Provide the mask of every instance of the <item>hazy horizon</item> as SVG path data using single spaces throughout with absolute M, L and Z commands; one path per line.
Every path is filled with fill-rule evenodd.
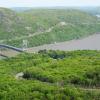
M 69 0 L 38 0 L 40 1 L 34 0 L 2 0 L 4 1 L 0 1 L 0 7 L 85 7 L 86 6 L 87 7 L 88 6 L 90 7 L 93 6 L 91 7 L 100 6 L 100 0 L 73 0 L 67 1 Z

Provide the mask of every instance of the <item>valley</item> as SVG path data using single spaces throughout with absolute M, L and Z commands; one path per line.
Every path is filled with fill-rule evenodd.
M 56 50 L 67 51 L 82 50 L 100 50 L 100 43 L 99 45 L 100 41 L 100 33 L 98 33 L 93 35 L 92 35 L 81 39 L 68 41 L 66 42 L 55 43 L 57 42 L 53 43 L 55 44 L 50 44 L 38 46 L 37 47 L 25 48 L 24 52 L 31 53 L 39 52 L 41 50 Z M 2 54 L 8 56 L 8 57 L 12 57 L 18 55 L 19 53 L 19 52 L 9 49 L 5 49 L 7 50 L 2 51 Z
M 0 100 L 100 100 L 100 17 L 95 15 L 100 15 L 100 12 L 98 11 L 99 7 L 95 8 L 86 7 L 84 8 L 68 8 L 64 7 L 58 8 L 59 7 L 49 8 L 23 8 L 25 7 L 20 8 L 14 7 L 16 8 L 6 8 L 0 7 Z

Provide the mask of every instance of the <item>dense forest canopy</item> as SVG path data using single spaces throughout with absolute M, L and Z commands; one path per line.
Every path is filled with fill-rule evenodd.
M 17 57 L 1 60 L 0 61 L 0 99 L 3 100 L 52 100 L 99 100 L 100 98 L 100 51 L 90 51 L 88 50 L 68 52 L 60 51 L 51 51 L 42 50 L 35 54 L 29 54 L 27 53 L 18 55 Z

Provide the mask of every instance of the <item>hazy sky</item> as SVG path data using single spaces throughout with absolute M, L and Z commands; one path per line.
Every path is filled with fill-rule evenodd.
M 100 6 L 100 0 L 0 0 L 0 7 L 43 7 L 58 6 Z

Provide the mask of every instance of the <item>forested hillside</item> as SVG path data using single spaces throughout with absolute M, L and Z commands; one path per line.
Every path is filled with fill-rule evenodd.
M 0 60 L 0 100 L 100 100 L 100 51 L 75 51 L 71 52 L 55 51 L 49 51 L 44 50 L 38 52 L 40 53 L 36 54 L 22 54 L 14 58 L 4 59 L 5 60 Z
M 37 45 L 48 44 L 58 42 L 66 41 L 70 40 L 77 39 L 84 37 L 86 37 L 93 34 L 98 33 L 100 32 L 100 19 L 95 16 L 89 14 L 78 10 L 70 9 L 37 9 L 29 10 L 21 12 L 16 12 L 12 10 L 4 8 L 0 8 L 0 17 L 1 21 L 0 28 L 0 43 L 3 43 L 13 45 L 19 47 L 23 46 L 22 45 L 22 41 L 24 40 L 28 40 L 28 47 L 39 46 Z
M 23 35 L 25 31 L 24 30 L 24 25 L 23 27 L 24 23 L 21 17 L 19 17 L 17 13 L 9 9 L 5 8 L 0 8 L 0 40 L 4 40 L 14 38 L 20 36 L 22 36 Z

